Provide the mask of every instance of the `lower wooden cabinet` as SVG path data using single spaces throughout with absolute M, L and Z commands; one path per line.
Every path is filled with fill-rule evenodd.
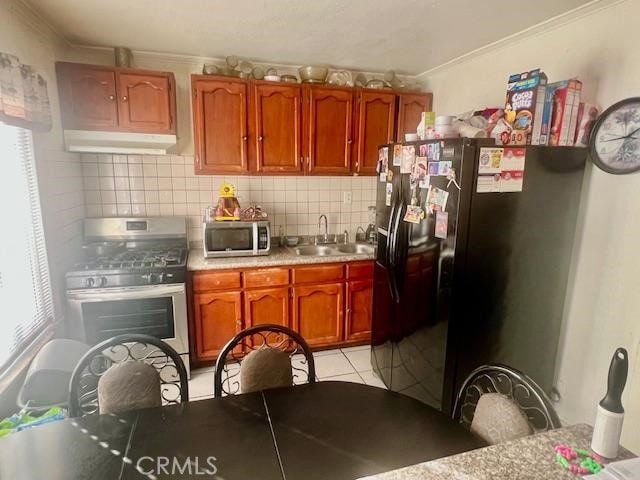
M 194 320 L 192 324 L 195 328 L 196 348 L 196 355 L 198 360 L 215 360 L 226 343 L 242 329 L 242 295 L 240 291 L 201 293 L 193 294 L 193 304 Z
M 373 279 L 363 280 L 351 281 L 347 283 L 346 313 L 345 326 L 345 341 L 369 340 L 371 333 L 372 307 L 373 297 Z
M 307 342 L 311 346 L 327 346 L 339 343 L 342 339 L 344 306 L 344 284 L 340 283 L 333 284 L 293 287 L 293 299 L 292 303 L 293 317 L 293 327 Z
M 192 297 L 190 312 L 190 328 L 193 366 L 208 364 L 215 360 L 223 347 L 234 335 L 243 329 L 267 323 L 285 326 L 297 331 L 312 348 L 318 349 L 367 343 L 371 334 L 373 283 L 373 261 L 362 261 L 343 264 L 329 264 L 255 269 L 194 272 L 189 283 Z M 277 337 L 271 336 L 269 342 L 278 341 Z

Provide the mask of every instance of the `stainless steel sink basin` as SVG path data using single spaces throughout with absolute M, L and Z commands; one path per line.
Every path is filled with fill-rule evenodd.
M 330 247 L 326 246 L 320 246 L 310 245 L 308 246 L 303 246 L 295 248 L 296 254 L 300 256 L 325 256 L 330 255 L 334 253 Z
M 341 253 L 354 254 L 374 254 L 374 247 L 370 245 L 364 244 L 348 243 L 350 244 L 341 244 L 336 246 L 336 250 Z

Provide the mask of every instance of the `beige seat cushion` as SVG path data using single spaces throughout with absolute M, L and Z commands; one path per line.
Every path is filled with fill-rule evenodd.
M 270 348 L 261 348 L 251 352 L 241 361 L 240 376 L 241 393 L 245 393 L 280 387 L 290 386 L 293 384 L 292 375 L 292 369 L 289 354 L 281 350 Z
M 159 375 L 155 368 L 143 362 L 132 361 L 112 365 L 100 379 L 98 383 L 98 397 L 100 414 L 115 413 L 144 408 L 162 406 L 160 379 Z
M 476 407 L 470 430 L 491 445 L 505 442 L 530 435 L 532 431 L 525 415 L 515 402 L 502 394 L 496 393 L 488 393 L 481 396 Z

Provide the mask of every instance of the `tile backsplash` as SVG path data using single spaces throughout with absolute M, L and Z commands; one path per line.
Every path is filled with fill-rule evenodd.
M 316 234 L 319 214 L 327 214 L 330 233 L 341 233 L 347 229 L 353 239 L 358 226 L 366 227 L 368 223 L 367 206 L 375 205 L 376 177 L 339 177 L 229 176 L 195 176 L 192 156 L 168 155 L 158 156 L 136 155 L 104 155 L 82 154 L 82 160 L 86 213 L 87 217 L 102 216 L 150 216 L 165 215 L 187 216 L 190 240 L 200 240 L 202 236 L 201 225 L 204 208 L 217 202 L 219 186 L 225 181 L 236 185 L 239 201 L 243 208 L 253 204 L 259 204 L 268 212 L 272 225 L 272 235 L 278 235 L 281 229 L 288 235 Z

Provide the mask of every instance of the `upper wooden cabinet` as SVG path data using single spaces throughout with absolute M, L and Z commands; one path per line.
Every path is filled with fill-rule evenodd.
M 302 89 L 300 85 L 288 85 L 265 82 L 253 82 L 250 109 L 250 147 L 251 166 L 253 171 L 266 174 L 299 173 L 303 172 L 303 163 L 301 147 L 302 131 Z
M 353 133 L 353 111 L 354 98 L 352 89 L 322 86 L 305 86 L 304 123 L 304 136 L 307 173 L 319 175 L 336 174 L 351 174 L 351 157 Z
M 113 68 L 96 66 L 64 63 L 57 63 L 56 66 L 63 127 L 67 129 L 84 130 L 113 130 L 118 128 L 118 112 L 116 82 L 116 74 Z
M 204 75 L 192 75 L 193 113 L 195 152 L 195 170 L 197 174 L 334 175 L 375 175 L 378 157 L 378 145 L 392 142 L 397 135 L 402 135 L 399 125 L 412 125 L 420 121 L 420 113 L 431 108 L 431 94 L 399 93 L 389 90 L 358 89 L 325 85 L 293 84 Z
M 172 73 L 61 62 L 57 62 L 56 66 L 61 107 L 63 128 L 71 130 L 88 130 L 115 131 L 139 133 L 176 134 L 175 114 L 176 109 L 175 90 L 175 80 Z
M 432 93 L 401 93 L 397 95 L 398 99 L 398 110 L 396 130 L 396 142 L 403 142 L 405 133 L 415 133 L 417 127 L 420 122 L 422 112 L 431 111 L 432 107 Z
M 378 158 L 378 148 L 380 144 L 392 143 L 394 136 L 395 108 L 396 96 L 393 92 L 382 90 L 367 90 L 363 89 L 358 91 L 357 98 L 357 140 L 354 161 L 354 172 L 360 174 L 376 174 L 376 169 Z
M 174 114 L 171 109 L 176 107 L 171 101 L 171 92 L 175 90 L 173 83 L 173 77 L 160 73 L 129 73 L 122 71 L 117 73 L 117 86 L 119 97 L 119 121 L 121 128 L 131 131 L 152 133 L 172 131 Z
M 240 80 L 225 80 L 199 75 L 192 75 L 193 114 L 195 153 L 195 172 L 201 174 L 219 174 L 229 173 L 238 174 L 249 173 L 247 146 L 248 140 L 247 115 L 247 104 L 248 82 Z

